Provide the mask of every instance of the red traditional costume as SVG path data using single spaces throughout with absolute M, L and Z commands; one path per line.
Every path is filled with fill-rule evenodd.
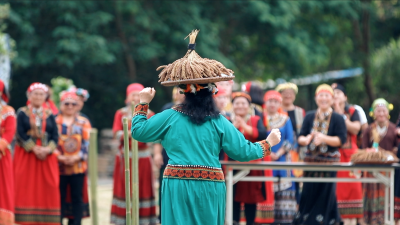
M 42 225 L 60 224 L 60 204 L 59 181 L 59 173 L 57 155 L 53 152 L 56 148 L 58 140 L 58 132 L 54 117 L 51 110 L 42 108 L 35 108 L 31 105 L 19 109 L 17 115 L 17 144 L 15 148 L 14 164 L 15 184 L 15 194 L 16 198 L 15 207 L 15 219 L 17 224 Z M 51 150 L 44 160 L 39 160 L 33 152 L 34 146 L 48 146 Z M 48 89 L 44 84 L 34 83 L 28 89 L 28 93 L 40 89 L 47 93 Z
M 363 218 L 363 206 L 362 183 L 337 183 L 336 193 L 338 205 L 339 212 L 342 219 L 359 218 Z M 347 134 L 347 141 L 342 146 L 339 150 L 341 155 L 340 158 L 340 162 L 350 162 L 351 156 L 358 151 L 357 140 L 357 135 L 351 134 L 349 131 Z M 359 121 L 358 114 L 354 107 L 350 106 L 346 107 L 345 114 L 351 121 Z M 356 178 L 352 171 L 337 171 L 337 177 L 344 178 Z
M 264 202 L 267 198 L 269 199 L 272 195 L 266 196 L 266 187 L 264 182 L 239 182 L 235 185 L 234 204 L 234 209 L 233 216 L 235 221 L 241 220 L 242 221 L 247 221 L 247 223 L 252 223 L 254 222 L 257 210 L 257 203 Z M 251 115 L 254 113 L 249 113 L 245 119 L 247 125 L 252 126 L 252 134 L 246 133 L 242 126 L 237 129 L 241 131 L 246 139 L 252 142 L 255 142 L 266 138 L 266 131 L 263 125 L 262 119 L 256 115 Z M 247 93 L 241 92 L 236 92 L 232 94 L 232 102 L 239 97 L 245 97 L 251 104 L 251 97 Z M 265 174 L 264 171 L 256 170 L 251 170 L 248 176 L 262 176 Z M 231 121 L 235 121 L 235 116 L 236 115 L 232 114 Z M 253 162 L 260 162 L 261 159 L 250 161 Z M 225 153 L 225 160 L 229 159 Z
M 132 112 L 130 106 L 126 106 L 116 112 L 114 119 L 113 128 L 114 135 L 120 142 L 119 151 L 116 157 L 114 172 L 113 178 L 114 178 L 112 207 L 111 214 L 111 224 L 125 224 L 126 213 L 125 192 L 125 173 L 123 149 L 123 126 L 122 122 L 123 118 L 132 118 Z M 151 153 L 146 143 L 139 142 L 138 146 L 139 152 L 138 151 L 139 163 L 138 168 L 140 168 L 139 173 L 139 224 L 157 224 L 156 210 L 155 193 L 153 184 L 154 180 L 153 178 Z M 134 91 L 139 92 L 145 88 L 140 84 L 135 83 L 128 86 L 127 91 L 127 96 Z M 153 111 L 148 113 L 148 118 L 154 115 Z M 129 130 L 131 125 L 129 122 Z
M 81 160 L 70 166 L 60 163 L 60 189 L 62 201 L 61 200 L 62 217 L 72 220 L 79 220 L 74 222 L 80 224 L 81 217 L 89 217 L 89 212 L 88 197 L 86 171 L 87 173 L 87 163 L 90 133 L 91 127 L 90 122 L 84 117 L 77 115 L 73 123 L 70 125 L 64 124 L 63 115 L 59 114 L 56 118 L 58 129 L 60 136 L 58 144 L 58 150 L 61 155 L 70 156 L 80 155 Z M 61 96 L 61 103 L 67 100 L 78 101 L 78 96 L 73 92 L 64 92 Z
M 14 182 L 12 162 L 11 148 L 10 144 L 14 137 L 16 130 L 16 123 L 15 112 L 13 108 L 6 105 L 0 104 L 0 111 L 1 115 L 0 120 L 0 163 L 0 225 L 13 225 L 14 223 Z M 5 90 L 4 83 L 0 79 L 0 91 L 2 94 L 2 98 L 7 104 L 8 100 Z

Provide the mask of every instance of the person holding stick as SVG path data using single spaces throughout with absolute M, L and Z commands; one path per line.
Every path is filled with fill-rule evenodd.
M 162 215 L 163 225 L 209 224 L 218 225 L 223 225 L 225 219 L 226 189 L 224 177 L 219 160 L 219 155 L 222 148 L 229 157 L 239 161 L 248 161 L 262 158 L 271 153 L 271 147 L 280 142 L 280 130 L 273 130 L 269 136 L 264 140 L 253 143 L 245 139 L 244 135 L 218 111 L 213 101 L 213 95 L 218 91 L 214 82 L 233 79 L 232 71 L 227 69 L 218 61 L 202 58 L 194 51 L 196 38 L 198 31 L 196 30 L 189 35 L 190 39 L 189 49 L 185 57 L 180 59 L 169 65 L 163 66 L 164 70 L 159 74 L 161 84 L 169 86 L 178 85 L 185 94 L 185 101 L 179 105 L 155 115 L 149 119 L 147 117 L 149 105 L 156 93 L 155 88 L 146 88 L 140 92 L 140 103 L 135 106 L 134 114 L 131 131 L 132 137 L 138 141 L 149 142 L 161 141 L 170 158 L 164 176 L 162 191 Z
M 61 209 L 61 219 L 65 218 L 69 218 L 68 225 L 80 225 L 83 217 L 89 215 L 89 210 L 88 203 L 84 204 L 84 192 L 87 196 L 87 186 L 84 185 L 86 179 L 89 142 L 91 126 L 89 121 L 85 117 L 77 115 L 78 109 L 78 96 L 73 92 L 61 92 L 60 102 L 61 100 L 60 110 L 60 114 L 56 116 L 56 121 L 60 137 L 58 144 L 59 159 L 60 179 Z
M 123 135 L 123 124 L 122 122 L 124 118 L 132 118 L 132 113 L 131 104 L 139 104 L 139 92 L 143 90 L 144 86 L 138 83 L 134 83 L 127 86 L 126 97 L 126 102 L 127 106 L 118 110 L 115 115 L 113 127 L 114 137 L 115 138 L 120 141 L 119 151 L 116 157 L 114 172 L 113 179 L 114 177 L 112 206 L 111 215 L 111 224 L 122 225 L 126 224 L 126 207 L 125 178 L 125 173 L 123 148 L 124 144 Z M 140 206 L 139 213 L 140 224 L 156 224 L 158 220 L 156 216 L 156 208 L 153 172 L 152 170 L 153 164 L 150 151 L 147 144 L 143 142 L 138 143 L 139 154 L 138 152 L 139 161 L 138 165 L 139 171 L 139 202 Z M 154 113 L 150 110 L 148 114 L 149 119 Z M 131 146 L 131 140 L 129 140 L 129 146 Z M 130 165 L 132 156 L 130 156 Z

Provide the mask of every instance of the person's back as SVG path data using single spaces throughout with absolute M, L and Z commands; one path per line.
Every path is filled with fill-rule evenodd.
M 147 120 L 148 105 L 155 96 L 155 88 L 146 88 L 140 92 L 140 104 L 136 105 L 131 130 L 132 137 L 139 141 L 146 142 L 154 142 L 160 140 L 170 157 L 169 163 L 165 169 L 162 190 L 162 225 L 210 224 L 223 225 L 225 217 L 225 200 L 226 190 L 224 176 L 218 160 L 219 153 L 222 148 L 231 158 L 241 161 L 248 161 L 260 158 L 270 154 L 272 146 L 280 142 L 280 131 L 272 131 L 268 139 L 255 143 L 248 142 L 241 133 L 226 119 L 220 113 L 216 107 L 212 96 L 218 92 L 215 82 L 233 80 L 233 71 L 226 68 L 218 61 L 201 58 L 195 51 L 195 39 L 199 30 L 195 30 L 188 35 L 190 40 L 187 53 L 183 58 L 168 65 L 161 66 L 156 70 L 163 69 L 159 76 L 161 84 L 167 86 L 178 85 L 181 92 L 185 94 L 185 101 L 178 107 L 172 110 L 167 110 Z
M 183 104 L 155 115 L 149 120 L 146 116 L 148 105 L 152 98 L 148 99 L 141 96 L 141 103 L 135 107 L 135 115 L 132 120 L 132 126 L 131 131 L 132 137 L 141 142 L 155 142 L 160 141 L 169 155 L 170 159 L 163 176 L 162 195 L 162 212 L 163 224 L 224 224 L 225 214 L 225 198 L 226 190 L 224 177 L 219 160 L 219 154 L 222 148 L 231 158 L 240 161 L 248 161 L 261 158 L 270 153 L 270 144 L 265 140 L 255 143 L 248 142 L 241 133 L 224 117 L 218 113 L 213 102 L 195 102 L 203 97 L 212 101 L 211 94 L 206 91 L 198 92 L 196 96 L 188 93 Z M 142 92 L 154 92 L 150 95 L 154 96 L 155 91 L 146 89 Z M 271 145 L 277 144 L 276 139 Z M 177 203 L 182 203 L 182 206 L 177 206 Z

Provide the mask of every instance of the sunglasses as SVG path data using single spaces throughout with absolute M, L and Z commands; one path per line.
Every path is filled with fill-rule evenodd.
M 73 103 L 67 102 L 63 104 L 66 106 L 71 106 L 69 105 L 73 106 L 77 106 L 77 103 Z

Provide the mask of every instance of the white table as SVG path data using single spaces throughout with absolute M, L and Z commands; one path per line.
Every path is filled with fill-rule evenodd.
M 225 178 L 226 180 L 227 192 L 226 201 L 226 224 L 230 225 L 232 224 L 233 202 L 233 185 L 239 181 L 251 181 L 255 182 L 266 181 L 278 181 L 278 177 L 254 176 L 247 176 L 250 170 L 264 170 L 268 169 L 277 170 L 290 170 L 297 169 L 305 171 L 327 171 L 331 172 L 360 170 L 361 171 L 370 172 L 375 177 L 347 178 L 341 178 L 333 177 L 329 178 L 311 177 L 281 177 L 280 181 L 311 182 L 323 183 L 342 182 L 381 183 L 385 185 L 385 197 L 384 202 L 386 206 L 384 212 L 385 224 L 391 225 L 395 224 L 394 217 L 394 173 L 396 168 L 400 170 L 400 164 L 382 165 L 354 165 L 350 163 L 306 163 L 302 162 L 298 163 L 278 162 L 257 162 L 247 163 L 231 161 L 221 161 L 222 166 L 225 166 L 227 173 Z M 239 170 L 234 176 L 233 174 L 233 170 Z

